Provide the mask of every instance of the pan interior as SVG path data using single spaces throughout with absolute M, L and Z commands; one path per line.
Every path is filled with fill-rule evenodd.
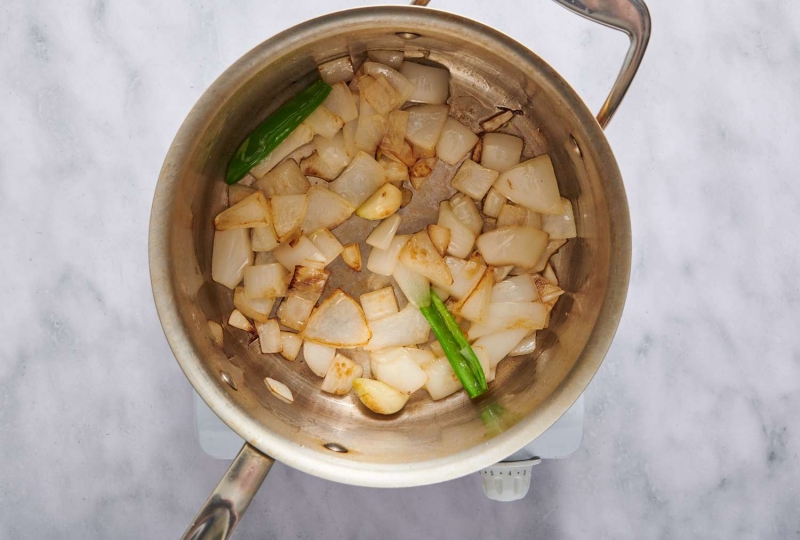
M 627 209 L 616 165 L 598 126 L 571 89 L 544 62 L 509 39 L 478 24 L 422 8 L 370 9 L 314 20 L 268 40 L 230 68 L 202 97 L 178 134 L 163 169 L 154 207 L 151 253 L 157 304 L 168 337 L 189 380 L 229 425 L 262 450 L 308 472 L 355 483 L 378 485 L 382 473 L 401 474 L 412 464 L 428 463 L 443 470 L 446 460 L 457 455 L 474 457 L 473 470 L 502 458 L 549 427 L 579 395 L 599 365 L 618 321 L 622 304 L 609 306 L 609 296 L 627 283 L 630 248 L 627 235 Z M 553 309 L 549 330 L 540 331 L 537 348 L 531 355 L 503 360 L 487 395 L 472 403 L 463 391 L 434 403 L 423 390 L 415 393 L 401 413 L 381 418 L 362 406 L 355 395 L 336 397 L 319 391 L 320 381 L 299 358 L 292 363 L 277 355 L 263 355 L 245 334 L 224 324 L 232 308 L 232 291 L 210 280 L 214 216 L 225 207 L 227 196 L 223 177 L 228 161 L 241 140 L 269 114 L 317 77 L 316 64 L 347 55 L 361 62 L 367 50 L 403 50 L 418 61 L 447 67 L 451 74 L 451 114 L 478 133 L 479 123 L 503 107 L 521 111 L 502 131 L 525 139 L 523 159 L 547 152 L 553 161 L 562 195 L 573 201 L 579 238 L 571 240 L 552 260 L 561 285 L 567 292 Z M 437 220 L 437 201 L 452 191 L 448 183 L 456 168 L 441 166 L 404 211 L 401 232 L 411 232 Z M 338 285 L 354 296 L 383 284 L 378 278 L 352 272 L 337 259 L 325 295 Z M 361 240 L 374 224 L 355 218 L 334 231 L 342 244 Z M 363 477 L 328 474 L 318 466 L 325 461 L 355 468 L 371 463 L 374 481 Z M 291 405 L 274 397 L 262 382 L 268 376 L 289 385 L 296 399 Z M 206 320 L 220 321 L 225 329 L 223 348 L 212 343 Z M 451 469 L 434 478 L 393 481 L 395 485 L 422 483 L 470 472 Z M 161 279 L 167 280 L 172 298 L 160 298 Z M 361 362 L 368 373 L 368 359 L 362 354 L 342 351 Z M 164 320 L 168 310 L 174 310 L 175 320 Z M 161 278 L 155 270 L 161 263 L 166 270 Z M 362 243 L 365 260 L 370 250 Z

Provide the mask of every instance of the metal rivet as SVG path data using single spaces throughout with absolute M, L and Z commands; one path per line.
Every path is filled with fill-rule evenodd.
M 572 144 L 572 149 L 577 153 L 579 157 L 582 157 L 582 152 L 580 147 L 576 139 L 571 135 L 569 137 Z
M 338 443 L 336 443 L 330 442 L 332 443 L 327 443 L 323 445 L 323 446 L 329 450 L 339 453 L 347 453 L 348 449 L 342 445 Z
M 411 40 L 416 39 L 420 37 L 420 34 L 418 34 L 411 32 L 397 32 L 396 35 L 401 38 L 407 40 Z
M 238 390 L 237 386 L 235 382 L 231 376 L 226 372 L 221 370 L 220 375 L 222 380 L 230 387 L 234 390 Z

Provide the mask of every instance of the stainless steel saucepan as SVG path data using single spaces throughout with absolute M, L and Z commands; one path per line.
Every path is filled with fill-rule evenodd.
M 276 459 L 307 473 L 338 482 L 375 487 L 404 487 L 444 481 L 471 473 L 502 460 L 544 432 L 579 397 L 602 362 L 620 319 L 629 280 L 631 246 L 629 214 L 623 184 L 610 146 L 602 130 L 617 109 L 643 57 L 650 31 L 649 13 L 642 0 L 556 0 L 580 15 L 626 33 L 632 41 L 621 71 L 608 98 L 596 119 L 568 84 L 539 57 L 503 33 L 463 17 L 418 6 L 371 7 L 338 12 L 305 22 L 269 39 L 245 55 L 220 76 L 193 107 L 172 143 L 161 171 L 152 208 L 149 243 L 151 279 L 160 320 L 178 362 L 196 391 L 225 423 L 248 442 L 189 529 L 185 538 L 228 538 Z M 239 331 L 226 328 L 223 348 L 214 344 L 206 321 L 225 321 L 232 307 L 231 292 L 210 280 L 213 218 L 224 206 L 227 188 L 223 180 L 227 165 L 240 141 L 270 113 L 317 77 L 317 64 L 343 56 L 361 59 L 367 50 L 403 50 L 407 56 L 446 66 L 451 72 L 451 111 L 479 132 L 477 122 L 494 114 L 499 106 L 522 111 L 505 130 L 525 138 L 525 159 L 546 152 L 551 156 L 561 191 L 574 204 L 578 235 L 555 256 L 555 268 L 566 294 L 555 306 L 548 331 L 542 331 L 536 350 L 528 356 L 505 361 L 486 395 L 472 403 L 463 391 L 437 403 L 416 394 L 396 417 L 380 418 L 366 410 L 354 396 L 336 397 L 319 392 L 317 381 L 301 363 L 260 355 Z M 419 196 L 405 221 L 410 230 L 435 220 L 437 205 Z M 288 384 L 296 397 L 292 405 L 276 399 L 262 383 L 266 375 Z M 480 415 L 494 404 L 505 410 L 498 422 L 489 428 Z M 364 230 L 336 230 L 343 243 L 363 239 Z M 371 284 L 351 279 L 342 285 L 352 294 L 364 292 Z M 437 179 L 444 187 L 449 169 Z M 333 267 L 331 276 L 346 275 Z

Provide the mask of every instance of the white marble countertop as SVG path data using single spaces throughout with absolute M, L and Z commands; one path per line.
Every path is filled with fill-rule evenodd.
M 568 459 L 538 465 L 528 498 L 508 505 L 485 499 L 476 475 L 439 485 L 401 490 L 376 490 L 333 484 L 276 464 L 235 538 L 800 538 L 800 289 L 796 275 L 800 266 L 800 166 L 800 6 L 786 2 L 731 1 L 724 4 L 652 0 L 653 36 L 641 73 L 607 132 L 627 185 L 634 233 L 633 271 L 627 309 L 608 357 L 586 394 L 587 424 L 582 448 Z M 188 110 L 214 78 L 243 53 L 271 35 L 306 18 L 364 2 L 296 0 L 273 7 L 264 2 L 105 2 L 11 2 L 0 7 L 0 283 L 0 538 L 178 538 L 228 465 L 204 455 L 195 438 L 191 389 L 171 355 L 154 310 L 147 267 L 147 228 L 152 194 L 166 149 Z M 435 0 L 436 7 L 461 13 L 504 30 L 550 61 L 596 110 L 614 78 L 626 46 L 625 37 L 577 18 L 548 1 L 502 0 L 489 10 L 482 1 Z

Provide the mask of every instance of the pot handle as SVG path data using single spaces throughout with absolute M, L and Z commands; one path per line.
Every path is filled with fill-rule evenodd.
M 182 537 L 183 540 L 228 540 L 232 534 L 275 461 L 246 442 L 224 476 Z
M 630 38 L 630 45 L 618 76 L 609 94 L 596 117 L 601 127 L 605 129 L 625 95 L 640 65 L 649 41 L 651 30 L 651 21 L 648 8 L 643 0 L 553 0 L 564 7 L 588 19 L 608 27 L 624 32 Z M 425 6 L 431 0 L 414 0 L 411 4 Z

